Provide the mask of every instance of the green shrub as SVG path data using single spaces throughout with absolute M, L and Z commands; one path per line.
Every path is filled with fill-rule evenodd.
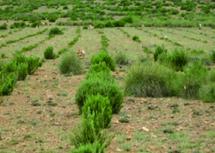
M 97 64 L 91 65 L 90 69 L 87 74 L 86 77 L 86 79 L 91 78 L 103 79 L 107 81 L 114 82 L 114 80 L 112 76 L 111 71 L 106 65 L 105 63 L 101 63 Z
M 52 48 L 51 46 L 47 48 L 44 53 L 44 58 L 47 59 L 54 59 L 56 57 L 53 51 L 53 46 Z
M 138 36 L 134 36 L 133 35 L 132 40 L 137 42 L 141 42 L 140 38 Z
M 81 61 L 77 55 L 75 54 L 77 53 L 71 52 L 64 54 L 61 60 L 59 67 L 61 73 L 64 74 L 75 74 L 73 75 L 81 74 L 82 70 L 82 65 Z
M 215 50 L 214 50 L 212 51 L 211 52 L 211 59 L 213 62 L 214 64 L 215 62 Z
M 41 67 L 41 62 L 39 57 L 36 57 L 30 56 L 26 58 L 26 60 L 28 67 L 28 74 L 30 75 L 34 73 L 38 68 L 40 65 Z
M 27 26 L 25 22 L 14 22 L 10 27 L 11 29 L 18 28 L 23 28 Z
M 12 92 L 16 82 L 17 78 L 16 73 L 11 73 L 7 74 L 9 73 L 0 72 L 0 96 L 8 95 Z
M 17 68 L 17 64 L 16 61 L 11 61 L 11 62 L 4 64 L 3 69 L 4 74 L 5 73 L 9 73 L 16 72 Z
M 215 70 L 214 69 L 210 69 L 212 70 L 208 71 L 208 79 L 207 77 L 208 81 L 213 82 L 215 83 Z
M 55 28 L 51 28 L 49 32 L 49 36 L 59 35 L 63 34 L 62 30 L 61 30 L 57 27 L 53 27 Z
M 95 116 L 94 115 L 96 114 L 90 114 L 87 119 L 83 117 L 82 118 L 81 126 L 79 126 L 73 130 L 73 132 L 70 138 L 72 144 L 77 148 L 83 145 L 97 143 L 101 144 L 105 146 L 106 142 L 106 134 L 102 131 L 97 131 L 99 130 L 95 128 L 95 124 L 94 120 Z
M 90 144 L 81 145 L 81 146 L 77 148 L 72 150 L 71 153 L 104 153 L 104 149 L 105 149 L 104 145 L 97 142 L 96 143 Z
M 0 30 L 6 30 L 7 28 L 7 24 L 5 23 L 1 25 L 0 26 Z
M 111 74 L 111 70 L 110 69 L 106 64 L 105 62 L 99 62 L 101 63 L 91 65 L 89 70 L 88 73 L 93 73 L 106 72 Z
M 164 48 L 164 46 L 157 46 L 155 50 L 154 57 L 154 61 L 157 61 L 160 55 L 164 53 L 167 53 L 167 49 Z
M 19 80 L 25 80 L 26 77 L 28 73 L 28 65 L 25 63 L 20 63 L 17 67 L 17 73 L 18 77 L 17 75 L 18 79 Z
M 128 65 L 129 64 L 129 60 L 126 54 L 120 51 L 120 52 L 117 53 L 115 57 L 115 60 L 118 65 Z
M 190 64 L 184 68 L 184 74 L 185 74 L 182 80 L 181 95 L 186 98 L 198 98 L 199 94 L 199 90 L 202 84 L 206 81 L 207 75 L 207 71 L 205 67 L 199 62 L 195 62 Z
M 178 71 L 184 70 L 183 69 L 183 68 L 188 62 L 188 58 L 185 52 L 186 51 L 180 50 L 182 51 L 176 50 L 173 52 L 168 54 L 167 57 L 167 61 L 165 62 L 169 63 L 170 66 L 174 69 Z
M 17 65 L 21 64 L 22 63 L 27 64 L 28 70 L 28 74 L 30 74 L 30 75 L 34 73 L 38 68 L 39 67 L 40 67 L 42 63 L 41 62 L 39 57 L 29 56 L 30 57 L 25 56 L 22 54 L 19 53 L 15 55 L 13 59 L 13 61 L 15 61 Z
M 87 79 L 92 79 L 90 78 L 96 79 L 100 79 L 113 83 L 115 83 L 115 81 L 110 72 L 106 71 L 100 71 L 102 72 L 94 73 L 96 72 L 87 73 L 86 78 Z
M 100 94 L 101 95 L 109 98 L 113 113 L 117 113 L 120 111 L 121 105 L 123 101 L 123 95 L 117 84 L 108 80 L 101 79 L 92 77 L 89 77 L 88 79 L 83 82 L 82 83 L 76 94 L 76 102 L 79 107 L 80 112 L 85 103 L 88 96 Z
M 115 70 L 115 63 L 111 56 L 109 55 L 107 51 L 100 51 L 98 54 L 93 56 L 91 60 L 91 65 L 96 64 L 102 63 L 104 62 L 111 70 Z
M 199 91 L 199 95 L 200 99 L 201 99 L 206 102 L 215 102 L 215 85 L 214 83 L 210 83 L 210 84 L 203 85 L 200 89 Z
M 94 125 L 96 129 L 100 129 L 107 128 L 109 126 L 112 116 L 112 111 L 110 103 L 108 98 L 100 95 L 96 95 L 94 96 L 89 96 L 86 101 L 83 107 L 82 112 L 83 117 L 87 119 L 89 115 L 94 114 L 93 117 L 94 115 L 93 121 L 94 119 Z
M 102 46 L 101 50 L 107 50 L 107 49 L 109 45 L 109 39 L 104 35 L 102 35 L 101 38 L 101 46 Z
M 139 97 L 145 96 L 146 97 L 158 97 L 169 96 L 173 94 L 173 91 L 171 83 L 172 83 L 174 76 L 175 78 L 175 73 L 169 69 L 157 63 L 152 63 L 146 62 L 146 63 L 135 65 L 129 70 L 126 80 L 125 91 L 127 94 L 132 95 Z

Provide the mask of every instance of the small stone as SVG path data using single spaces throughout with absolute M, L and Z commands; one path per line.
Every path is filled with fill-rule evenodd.
M 115 150 L 118 152 L 122 152 L 122 149 L 118 148 Z
M 149 132 L 149 129 L 145 127 L 142 127 L 143 132 L 144 131 Z

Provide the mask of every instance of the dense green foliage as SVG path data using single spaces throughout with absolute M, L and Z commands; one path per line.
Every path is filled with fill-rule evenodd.
M 211 59 L 213 62 L 214 64 L 215 62 L 215 50 L 214 50 L 212 51 L 211 52 Z
M 140 38 L 137 36 L 133 36 L 132 39 L 133 41 L 137 42 L 141 42 Z
M 161 55 L 167 52 L 167 49 L 164 48 L 164 46 L 157 46 L 154 53 L 154 60 L 157 61 L 160 55 Z
M 51 37 L 56 35 L 60 35 L 63 34 L 62 30 L 61 30 L 57 27 L 53 27 L 55 28 L 51 28 L 49 32 L 49 36 Z
M 99 94 L 105 97 L 107 97 L 109 98 L 113 113 L 118 113 L 121 107 L 121 106 L 123 99 L 123 95 L 121 91 L 117 85 L 116 84 L 116 83 L 111 82 L 108 80 L 101 79 L 92 77 L 90 77 L 81 84 L 79 89 L 77 90 L 76 97 L 76 102 L 78 105 L 80 110 L 81 110 L 86 101 L 87 97 L 91 95 L 95 95 Z
M 97 142 L 92 144 L 91 143 L 89 144 L 82 145 L 75 149 L 70 152 L 72 153 L 104 153 L 104 147 L 105 149 L 104 145 L 101 144 Z
M 2 65 L 0 69 L 0 95 L 8 95 L 12 92 L 14 87 L 17 80 L 23 80 L 26 78 L 27 74 L 33 74 L 36 70 L 41 64 L 40 59 L 36 57 L 31 56 L 27 57 L 21 54 L 16 54 L 12 60 L 8 63 Z
M 90 114 L 89 113 L 88 118 L 82 117 L 81 124 L 82 125 L 75 128 L 70 138 L 72 144 L 77 148 L 83 145 L 91 144 L 95 143 L 99 143 L 100 144 L 105 145 L 106 142 L 105 138 L 105 134 L 101 131 L 98 130 L 100 129 L 96 129 L 95 124 L 94 117 L 95 119 L 95 114 Z
M 44 58 L 47 59 L 53 59 L 57 56 L 55 55 L 53 50 L 54 50 L 52 46 L 50 46 L 47 48 L 46 49 L 44 52 Z
M 207 72 L 206 68 L 199 62 L 194 62 L 196 63 L 192 63 L 185 67 L 184 74 L 185 74 L 183 78 L 182 77 L 181 94 L 182 96 L 188 98 L 198 98 L 199 96 L 199 90 L 202 85 L 206 82 Z
M 182 71 L 184 66 L 188 63 L 188 58 L 184 50 L 175 50 L 171 52 L 163 52 L 159 55 L 158 56 L 159 61 L 164 64 L 176 70 L 177 71 Z
M 11 19 L 15 20 L 28 21 L 33 25 L 36 23 L 40 24 L 42 20 L 47 20 L 50 22 L 56 22 L 62 25 L 68 24 L 69 25 L 93 25 L 98 28 L 109 27 L 120 27 L 129 25 L 136 26 L 142 25 L 149 26 L 166 26 L 170 27 L 177 26 L 184 26 L 188 27 L 193 26 L 197 26 L 201 23 L 202 25 L 214 27 L 215 23 L 214 14 L 215 5 L 214 1 L 197 1 L 191 0 L 187 1 L 177 0 L 173 1 L 169 0 L 143 0 L 145 1 L 135 0 L 130 1 L 126 0 L 106 1 L 82 1 L 60 0 L 40 0 L 34 1 L 9 0 L 5 1 L 0 1 L 0 5 L 3 7 L 0 10 L 0 19 L 5 20 Z M 44 6 L 48 9 L 55 9 L 55 11 L 40 12 L 38 8 Z M 65 21 L 56 21 L 60 18 L 68 18 L 71 20 Z
M 96 130 L 106 128 L 109 126 L 112 116 L 112 111 L 110 103 L 108 98 L 104 97 L 100 95 L 96 95 L 94 96 L 89 96 L 86 101 L 85 106 L 84 104 L 82 111 L 84 119 L 85 117 L 87 120 L 89 115 L 94 114 L 93 117 L 95 118 L 93 118 Z
M 111 70 L 115 70 L 115 63 L 111 56 L 109 55 L 107 51 L 100 51 L 100 52 L 92 57 L 91 62 L 92 65 L 102 63 L 104 62 Z

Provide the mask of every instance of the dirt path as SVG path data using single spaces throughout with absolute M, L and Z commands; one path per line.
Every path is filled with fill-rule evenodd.
M 78 110 L 74 101 L 75 92 L 78 85 L 83 76 L 76 76 L 66 77 L 60 74 L 58 71 L 57 61 L 46 61 L 42 67 L 38 69 L 34 75 L 30 76 L 23 82 L 18 82 L 11 96 L 5 97 L 1 100 L 0 109 L 0 152 L 13 153 L 13 152 L 20 153 L 42 153 L 50 151 L 62 153 L 63 152 L 67 152 L 70 148 L 68 136 L 71 129 L 76 125 L 79 119 Z

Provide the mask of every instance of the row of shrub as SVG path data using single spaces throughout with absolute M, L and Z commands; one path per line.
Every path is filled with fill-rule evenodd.
M 138 96 L 153 97 L 161 97 L 174 96 L 192 99 L 201 99 L 207 102 L 215 102 L 215 71 L 209 68 L 202 59 L 197 57 L 194 59 L 188 56 L 184 50 L 177 50 L 169 52 L 163 47 L 157 47 L 154 54 L 154 62 L 146 62 L 137 64 L 131 67 L 129 71 L 126 79 L 125 92 L 130 95 Z
M 111 71 L 115 69 L 113 61 L 107 51 L 101 51 L 96 55 L 92 57 L 90 69 L 87 74 L 85 80 L 81 84 L 76 94 L 75 98 L 80 112 L 82 116 L 81 125 L 73 133 L 71 138 L 74 148 L 70 153 L 104 153 L 104 149 L 108 144 L 108 139 L 107 134 L 105 129 L 109 127 L 112 117 L 112 113 L 119 113 L 123 100 L 123 94 L 112 76 Z
M 25 80 L 26 76 L 29 75 L 33 74 L 36 70 L 42 64 L 39 58 L 31 56 L 27 57 L 19 53 L 15 55 L 14 55 L 13 59 L 9 62 L 0 66 L 0 96 L 3 95 L 8 95 L 12 92 L 15 85 L 17 81 L 21 80 Z
M 76 32 L 76 36 L 72 39 L 73 40 L 69 42 L 67 46 L 67 47 L 64 48 L 59 51 L 58 50 L 58 55 L 60 55 L 69 51 L 69 49 L 71 49 L 79 40 L 81 36 L 81 28 L 77 28 Z

